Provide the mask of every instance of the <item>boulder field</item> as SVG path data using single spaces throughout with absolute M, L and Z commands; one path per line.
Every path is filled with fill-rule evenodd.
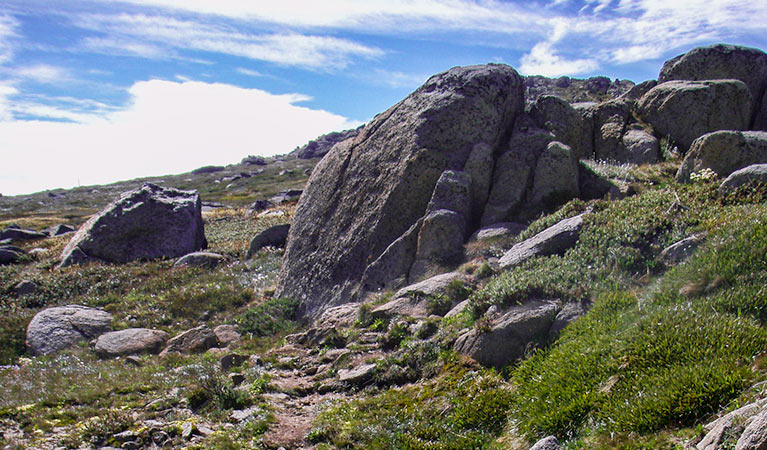
M 692 173 L 709 168 L 722 178 L 751 164 L 767 163 L 766 112 L 767 54 L 760 50 L 721 44 L 692 50 L 665 63 L 657 80 L 651 80 L 627 88 L 616 98 L 599 103 L 570 103 L 555 96 L 541 95 L 526 99 L 526 79 L 509 66 L 497 64 L 453 68 L 430 78 L 424 85 L 344 140 L 336 142 L 312 172 L 291 224 L 276 295 L 299 299 L 299 317 L 314 318 L 327 308 L 363 299 L 367 293 L 400 287 L 453 270 L 463 261 L 464 243 L 479 229 L 501 223 L 527 221 L 574 198 L 590 199 L 617 196 L 622 192 L 614 181 L 600 177 L 580 160 L 589 159 L 622 163 L 645 164 L 661 161 L 667 151 L 687 155 L 677 179 L 684 183 Z

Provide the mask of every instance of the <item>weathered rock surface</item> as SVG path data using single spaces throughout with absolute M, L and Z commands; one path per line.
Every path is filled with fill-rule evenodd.
M 668 267 L 679 264 L 691 256 L 693 253 L 705 239 L 705 234 L 695 234 L 697 235 L 690 236 L 675 243 L 664 249 L 659 255 L 658 260 Z
M 234 325 L 224 324 L 225 325 L 220 325 L 214 328 L 213 331 L 220 345 L 225 346 L 235 343 L 240 341 L 241 336 L 237 329 Z
M 757 414 L 746 428 L 738 440 L 735 447 L 736 450 L 762 450 L 767 449 L 767 410 L 763 410 L 758 414 Z
M 660 161 L 660 147 L 657 138 L 643 130 L 630 129 L 622 136 L 622 143 L 626 150 L 626 162 L 637 164 L 651 164 Z
M 0 265 L 5 265 L 14 264 L 18 262 L 23 253 L 15 251 L 13 249 L 6 247 L 2 247 L 0 250 Z
M 455 68 L 431 78 L 411 95 L 371 121 L 348 146 L 337 146 L 323 158 L 313 171 L 299 204 L 290 232 L 276 294 L 300 299 L 299 316 L 313 316 L 326 306 L 350 301 L 367 265 L 376 260 L 393 241 L 404 234 L 424 213 L 438 179 L 445 170 L 463 170 L 471 152 L 477 144 L 484 143 L 495 149 L 500 145 L 514 119 L 524 106 L 521 78 L 511 67 L 500 65 Z
M 660 83 L 672 80 L 699 80 L 736 79 L 746 84 L 754 100 L 754 104 L 750 116 L 755 120 L 760 111 L 758 101 L 764 94 L 767 87 L 767 54 L 759 49 L 723 44 L 718 44 L 710 46 L 695 48 L 664 63 L 659 76 Z
M 0 240 L 10 239 L 13 240 L 30 240 L 43 239 L 49 237 L 48 234 L 39 232 L 32 230 L 22 229 L 18 227 L 8 227 L 0 233 Z
M 224 261 L 224 256 L 220 254 L 209 252 L 193 252 L 180 258 L 174 263 L 174 267 L 199 267 L 214 268 Z
M 543 205 L 565 203 L 566 201 L 579 196 L 579 182 L 578 162 L 571 148 L 557 141 L 548 144 L 545 151 L 541 155 L 538 160 L 534 174 L 532 191 L 530 202 Z
M 54 353 L 74 346 L 81 341 L 88 341 L 111 330 L 112 315 L 102 310 L 76 305 L 69 305 L 60 307 L 48 308 L 36 314 L 27 327 L 26 342 L 32 355 L 42 355 Z
M 593 157 L 598 160 L 626 163 L 627 157 L 625 148 L 622 143 L 622 137 L 627 128 L 631 112 L 631 106 L 630 102 L 614 100 L 594 105 L 585 109 L 583 113 L 586 121 L 593 124 L 594 148 Z
M 529 450 L 560 450 L 561 446 L 555 436 L 549 436 L 536 442 Z
M 300 190 L 292 189 L 279 192 L 278 194 L 270 198 L 269 201 L 275 205 L 280 205 L 298 200 L 304 191 Z
M 512 222 L 503 222 L 490 225 L 477 230 L 469 240 L 476 241 L 482 241 L 496 239 L 502 237 L 512 237 L 517 235 L 526 229 L 526 225 Z
M 425 217 L 419 233 L 415 259 L 409 273 L 409 282 L 415 282 L 438 274 L 459 261 L 463 253 L 463 244 L 466 233 L 466 222 L 464 216 L 454 211 L 442 209 L 431 212 Z
M 432 212 L 444 209 L 455 212 L 463 216 L 465 221 L 470 216 L 471 210 L 471 189 L 472 183 L 471 176 L 462 171 L 455 171 L 449 170 L 442 173 L 436 184 L 431 198 L 427 207 L 427 212 Z
M 339 381 L 355 385 L 362 385 L 371 379 L 376 369 L 376 365 L 371 363 L 372 364 L 362 364 L 356 367 L 349 369 L 342 369 L 338 371 Z
M 205 326 L 198 326 L 198 327 L 188 330 L 172 338 L 167 342 L 167 346 L 162 350 L 161 354 L 166 354 L 171 352 L 186 353 L 196 353 L 203 352 L 208 349 L 218 345 L 218 340 L 214 332 Z
M 290 224 L 281 224 L 269 228 L 260 233 L 252 239 L 249 248 L 246 258 L 249 259 L 258 251 L 265 247 L 273 247 L 282 248 L 285 246 L 290 228 Z
M 134 260 L 168 257 L 175 258 L 205 248 L 207 244 L 204 234 L 199 195 L 193 191 L 183 191 L 146 183 L 141 188 L 124 193 L 121 198 L 93 217 L 80 228 L 63 251 L 61 268 L 89 258 L 95 258 L 111 262 L 126 262 Z
M 561 308 L 559 300 L 534 300 L 521 305 L 512 307 L 502 315 L 492 321 L 490 330 L 484 332 L 472 329 L 459 336 L 454 345 L 454 350 L 471 357 L 483 365 L 501 368 L 523 357 L 529 346 L 542 346 L 548 341 L 552 324 Z
M 302 159 L 309 159 L 322 157 L 329 152 L 334 145 L 343 141 L 356 137 L 360 133 L 360 128 L 337 132 L 333 132 L 323 135 L 292 151 L 289 155 Z
M 414 263 L 418 242 L 418 234 L 423 223 L 424 218 L 420 219 L 401 236 L 389 245 L 380 256 L 367 267 L 362 277 L 361 285 L 363 291 L 373 292 L 385 289 L 393 289 L 401 287 L 407 283 L 410 270 Z
M 501 268 L 508 269 L 518 265 L 536 256 L 545 256 L 555 254 L 560 254 L 572 247 L 577 243 L 583 223 L 583 218 L 586 213 L 584 213 L 561 221 L 530 238 L 515 245 L 505 253 L 499 262 Z
M 147 329 L 143 328 L 132 328 L 105 333 L 97 338 L 94 350 L 100 357 L 105 358 L 145 353 L 158 353 L 164 346 L 169 337 L 168 333 L 160 330 Z
M 471 181 L 470 190 L 470 200 L 471 210 L 467 217 L 473 227 L 483 213 L 484 208 L 489 196 L 493 177 L 493 171 L 495 163 L 493 155 L 493 148 L 489 145 L 485 143 L 481 143 L 474 146 L 464 167 L 464 172 L 469 176 Z
M 581 113 L 563 99 L 553 96 L 542 96 L 532 105 L 530 113 L 538 127 L 552 132 L 556 139 L 571 148 L 576 159 L 591 157 L 593 150 L 593 133 L 591 128 L 587 127 L 586 120 Z
M 440 294 L 444 294 L 451 283 L 458 281 L 467 281 L 467 277 L 463 274 L 458 272 L 449 272 L 429 278 L 401 289 L 395 293 L 394 299 L 373 309 L 372 315 L 377 318 L 390 318 L 398 316 L 420 318 L 424 318 L 428 317 L 432 314 L 429 304 L 429 297 Z
M 58 236 L 71 233 L 76 232 L 76 229 L 68 225 L 64 224 L 60 224 L 45 229 L 44 232 L 50 236 Z
M 522 156 L 521 151 L 512 149 L 499 157 L 496 163 L 491 191 L 481 221 L 483 226 L 508 220 L 517 210 L 521 205 L 531 177 L 532 169 Z
M 37 284 L 32 281 L 28 280 L 23 280 L 16 284 L 16 285 L 13 289 L 13 293 L 18 296 L 22 296 L 27 295 L 34 293 L 39 289 Z
M 248 156 L 242 159 L 241 162 L 242 165 L 255 165 L 262 166 L 267 165 L 267 163 L 266 159 L 260 156 L 248 155 Z
M 761 399 L 730 412 L 703 427 L 708 432 L 700 442 L 696 446 L 696 450 L 718 450 L 726 433 L 730 432 L 736 423 L 743 423 L 749 418 L 757 414 L 767 403 L 767 399 Z
M 754 164 L 735 171 L 728 176 L 722 183 L 719 188 L 722 190 L 732 190 L 742 186 L 754 183 L 755 184 L 767 184 L 767 164 Z
M 403 288 L 396 292 L 395 296 L 396 298 L 418 294 L 428 296 L 443 293 L 450 284 L 457 281 L 467 281 L 467 276 L 459 272 L 450 272 L 435 276 Z
M 676 178 L 678 182 L 686 182 L 690 180 L 690 175 L 705 169 L 711 169 L 720 177 L 724 178 L 739 169 L 755 164 L 767 163 L 767 132 L 753 131 L 720 131 L 703 135 L 694 142 L 677 173 Z
M 743 82 L 736 80 L 711 80 L 707 81 L 671 81 L 659 84 L 644 95 L 637 104 L 637 112 L 640 117 L 651 125 L 657 134 L 670 137 L 682 152 L 686 152 L 697 138 L 707 133 L 720 130 L 745 130 L 749 128 L 752 103 L 752 98 L 747 86 Z

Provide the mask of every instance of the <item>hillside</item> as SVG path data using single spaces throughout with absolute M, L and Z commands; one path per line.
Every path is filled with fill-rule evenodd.
M 322 158 L 277 157 L 175 175 L 0 199 L 0 228 L 10 236 L 0 249 L 15 258 L 0 266 L 0 448 L 390 449 L 758 449 L 767 443 L 767 413 L 764 386 L 767 379 L 767 165 L 767 53 L 724 45 L 693 50 L 664 64 L 657 83 L 614 82 L 585 106 L 589 82 L 534 79 L 540 89 L 574 87 L 561 98 L 530 91 L 531 83 L 506 65 L 471 66 L 439 74 L 398 104 L 338 142 L 323 135 L 317 142 L 333 143 Z M 207 255 L 181 265 L 175 255 L 112 262 L 101 247 L 140 250 L 156 225 L 182 236 L 176 217 L 182 203 L 202 220 Z M 34 234 L 59 223 L 81 228 L 77 234 Z M 77 250 L 86 258 L 59 265 Z M 282 195 L 289 190 L 303 190 L 302 197 Z M 177 256 L 205 247 L 197 242 Z

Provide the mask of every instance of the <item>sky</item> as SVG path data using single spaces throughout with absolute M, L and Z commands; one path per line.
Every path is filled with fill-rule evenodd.
M 13 195 L 189 171 L 204 165 L 238 163 L 244 156 L 285 154 L 321 134 L 356 127 L 401 100 L 432 75 L 456 66 L 494 62 L 512 65 L 523 75 L 587 77 L 601 75 L 638 82 L 656 78 L 663 61 L 697 46 L 723 42 L 767 49 L 767 10 L 762 3 L 737 0 L 279 0 L 0 0 L 0 194 Z

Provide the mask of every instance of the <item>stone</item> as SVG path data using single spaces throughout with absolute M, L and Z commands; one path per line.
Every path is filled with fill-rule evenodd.
M 530 201 L 535 204 L 551 206 L 561 204 L 571 199 L 579 196 L 578 163 L 570 147 L 558 141 L 550 142 L 539 158 L 534 172 L 533 185 Z
M 441 273 L 446 268 L 459 262 L 463 254 L 463 244 L 466 231 L 466 222 L 464 216 L 459 213 L 449 210 L 441 209 L 429 213 L 423 220 L 423 224 L 418 234 L 418 242 L 414 261 L 409 273 L 408 281 L 412 283 Z
M 746 428 L 736 443 L 735 450 L 767 450 L 767 408 L 758 413 Z
M 695 48 L 664 63 L 659 75 L 659 82 L 663 83 L 671 80 L 705 80 L 734 79 L 739 80 L 746 84 L 752 96 L 756 100 L 761 98 L 767 87 L 767 54 L 759 49 L 723 44 Z M 755 116 L 759 114 L 758 105 L 756 101 L 750 115 L 757 121 Z M 763 127 L 758 129 L 767 131 Z
M 68 225 L 64 224 L 60 224 L 55 226 L 47 228 L 42 231 L 52 237 L 54 236 L 58 236 L 71 233 L 76 232 L 76 229 Z
M 296 201 L 301 197 L 303 191 L 291 189 L 279 192 L 278 194 L 270 198 L 269 201 L 276 205 L 280 205 L 291 202 Z
M 692 254 L 705 239 L 705 234 L 696 234 L 681 240 L 665 248 L 659 255 L 658 260 L 666 266 L 670 267 L 678 264 L 689 258 Z
M 555 436 L 550 436 L 536 442 L 529 450 L 559 450 L 562 448 L 559 443 Z
M 328 133 L 308 142 L 308 143 L 289 154 L 300 159 L 309 159 L 322 157 L 330 151 L 335 145 L 348 140 L 353 140 L 360 132 L 360 128 Z
M 722 130 L 745 130 L 749 128 L 752 98 L 747 86 L 743 82 L 735 80 L 710 80 L 708 81 L 670 81 L 659 84 L 644 95 L 637 104 L 637 113 L 641 119 L 650 124 L 658 135 L 669 136 L 682 152 L 686 153 L 695 139 L 707 133 Z
M 583 218 L 586 213 L 585 213 L 563 220 L 530 238 L 515 245 L 505 253 L 498 263 L 502 269 L 509 269 L 523 263 L 529 259 L 538 256 L 545 256 L 564 253 L 567 249 L 571 248 L 577 243 L 581 229 L 583 225 Z
M 481 219 L 481 225 L 484 226 L 505 221 L 514 215 L 522 204 L 532 173 L 532 168 L 521 156 L 519 151 L 511 150 L 500 156 L 496 163 L 491 191 Z
M 375 308 L 371 312 L 373 319 L 380 319 L 389 320 L 398 317 L 425 318 L 431 315 L 427 297 L 411 296 L 399 297 Z
M 538 98 L 532 106 L 530 113 L 538 127 L 545 129 L 553 133 L 557 141 L 564 143 L 571 148 L 576 159 L 589 158 L 593 153 L 593 132 L 586 127 L 585 119 L 574 107 L 564 100 L 555 96 L 546 95 Z
M 493 171 L 495 164 L 492 147 L 485 143 L 481 143 L 474 146 L 469 156 L 464 168 L 464 172 L 469 176 L 471 181 L 470 192 L 470 200 L 471 210 L 467 218 L 469 225 L 473 227 L 480 220 L 486 203 L 489 197 L 493 176 Z
M 31 294 L 37 292 L 38 288 L 37 284 L 32 281 L 28 280 L 21 280 L 13 289 L 13 293 L 17 296 L 23 296 Z
M 249 360 L 249 356 L 235 353 L 229 353 L 219 359 L 221 370 L 225 372 L 230 370 L 231 368 L 239 366 L 243 364 Z
M 234 325 L 224 324 L 225 325 L 220 325 L 214 328 L 213 331 L 217 338 L 220 345 L 225 346 L 241 341 L 241 336 L 237 329 Z
M 531 346 L 536 347 L 542 346 L 549 340 L 551 327 L 561 307 L 559 301 L 549 300 L 532 300 L 520 305 L 511 307 L 501 315 L 492 320 L 489 331 L 480 331 L 476 329 L 471 329 L 458 337 L 453 349 L 474 359 L 481 364 L 499 369 L 522 358 Z
M 719 177 L 724 178 L 739 169 L 755 164 L 762 164 L 767 163 L 767 132 L 757 131 L 720 131 L 703 135 L 695 141 L 686 155 L 676 176 L 677 182 L 689 182 L 692 174 L 707 169 L 713 170 Z
M 342 369 L 338 371 L 338 377 L 340 382 L 359 386 L 363 385 L 371 379 L 375 372 L 376 368 L 376 364 L 371 363 L 369 364 L 362 364 L 356 367 L 349 369 Z
M 207 247 L 201 213 L 201 201 L 196 191 L 184 191 L 163 187 L 146 182 L 142 187 L 122 194 L 121 198 L 111 204 L 84 224 L 73 237 L 63 251 L 60 268 L 91 258 L 112 262 L 122 263 L 134 260 L 178 257 Z
M 252 239 L 248 250 L 246 258 L 249 259 L 260 250 L 265 247 L 272 247 L 281 248 L 285 247 L 290 228 L 290 224 L 282 224 L 273 226 L 261 232 Z
M 631 113 L 631 108 L 629 102 L 613 100 L 593 105 L 584 111 L 584 116 L 587 123 L 591 122 L 593 127 L 594 146 L 593 159 L 621 163 L 626 162 L 626 153 L 622 143 L 622 137 L 626 129 Z
M 642 130 L 630 129 L 622 136 L 622 144 L 626 150 L 626 162 L 634 164 L 648 164 L 657 163 L 660 159 L 660 147 L 657 138 Z
M 162 355 L 173 352 L 182 353 L 200 353 L 217 346 L 218 342 L 216 335 L 208 328 L 204 326 L 198 326 L 182 333 L 172 338 L 168 341 L 166 347 L 159 353 Z
M 248 210 L 246 215 L 250 215 L 256 212 L 259 212 L 270 208 L 275 206 L 271 201 L 260 199 L 262 200 L 257 200 L 249 206 Z
M 165 331 L 142 328 L 131 328 L 122 330 L 105 333 L 98 337 L 94 349 L 97 355 L 102 358 L 111 358 L 119 356 L 132 355 L 146 353 L 157 354 L 164 346 L 170 336 Z
M 242 165 L 252 165 L 263 166 L 267 165 L 267 161 L 263 157 L 259 156 L 248 155 L 248 156 L 242 159 L 241 162 Z
M 588 311 L 585 305 L 579 302 L 570 302 L 563 305 L 561 310 L 557 314 L 549 331 L 551 337 L 555 337 L 559 335 L 569 323 L 584 315 Z
M 31 355 L 42 355 L 54 353 L 76 346 L 80 342 L 89 341 L 111 330 L 112 315 L 102 310 L 76 305 L 71 305 L 44 309 L 36 314 L 27 327 L 26 342 Z
M 6 265 L 13 264 L 17 263 L 22 255 L 21 253 L 12 250 L 7 248 L 0 248 L 0 265 Z
M 212 269 L 225 260 L 224 256 L 216 253 L 199 251 L 187 254 L 178 259 L 174 265 L 174 267 L 203 267 Z
M 504 237 L 513 237 L 519 234 L 527 228 L 526 225 L 512 222 L 503 222 L 490 225 L 482 228 L 478 230 L 471 236 L 470 241 L 484 241 L 498 239 Z
M 732 172 L 721 184 L 719 190 L 726 191 L 733 190 L 741 186 L 752 184 L 767 184 L 767 164 L 754 164 Z
M 484 143 L 497 151 L 515 118 L 524 109 L 523 80 L 510 66 L 491 64 L 482 66 L 458 67 L 432 77 L 412 94 L 368 123 L 349 146 L 336 146 L 315 166 L 294 216 L 275 295 L 295 298 L 300 301 L 298 317 L 316 316 L 323 308 L 357 300 L 354 294 L 367 266 L 381 255 L 391 243 L 404 234 L 425 213 L 438 179 L 445 170 L 463 170 L 472 151 L 477 144 Z
M 446 313 L 444 317 L 447 318 L 455 317 L 464 312 L 469 305 L 469 300 L 467 299 L 462 301 L 457 304 L 447 313 Z
M 361 290 L 368 292 L 375 292 L 387 289 L 395 289 L 407 284 L 408 276 L 415 260 L 418 242 L 418 234 L 423 223 L 422 217 L 402 235 L 390 244 L 378 258 L 367 266 L 361 280 Z
M 34 240 L 48 238 L 48 234 L 35 231 L 31 230 L 23 229 L 15 227 L 9 227 L 4 230 L 0 232 L 0 240 L 10 239 L 13 240 Z
M 708 431 L 701 441 L 697 443 L 696 450 L 719 450 L 719 446 L 722 442 L 725 434 L 731 430 L 736 423 L 743 423 L 749 418 L 757 414 L 767 403 L 767 399 L 761 399 L 730 412 L 710 423 L 706 424 L 703 428 Z
M 427 296 L 444 293 L 447 287 L 452 283 L 458 281 L 467 282 L 467 276 L 459 272 L 450 272 L 448 273 L 440 274 L 403 288 L 396 292 L 395 297 L 396 298 L 404 297 L 414 295 L 420 295 Z
M 328 308 L 315 319 L 314 326 L 320 328 L 330 328 L 343 329 L 351 327 L 355 323 L 359 316 L 360 307 L 360 303 L 347 303 L 336 307 Z
M 471 211 L 471 177 L 463 171 L 445 171 L 441 175 L 436 184 L 430 201 L 426 208 L 427 213 L 443 209 L 453 211 L 462 215 L 465 220 L 469 218 Z

